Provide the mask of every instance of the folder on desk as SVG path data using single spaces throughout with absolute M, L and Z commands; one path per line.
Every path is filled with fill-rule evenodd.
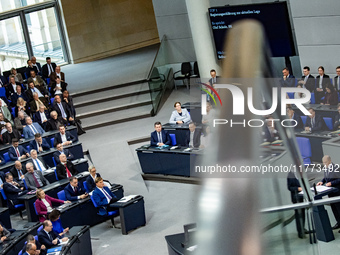
M 47 250 L 47 254 L 48 254 L 61 251 L 62 247 L 63 246 L 58 246 L 51 248 Z
M 124 203 L 129 201 L 136 197 L 137 196 L 139 195 L 128 195 L 130 196 L 126 196 L 117 201 L 118 202 Z

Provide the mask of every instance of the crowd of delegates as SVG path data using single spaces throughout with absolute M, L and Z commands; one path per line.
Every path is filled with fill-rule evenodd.
M 338 91 L 340 91 L 340 66 L 336 67 L 337 76 L 335 76 L 332 80 L 329 75 L 325 74 L 325 70 L 323 66 L 318 67 L 318 74 L 315 78 L 310 72 L 310 68 L 306 65 L 303 69 L 303 75 L 299 81 L 292 75 L 286 66 L 282 71 L 283 76 L 281 80 L 281 85 L 284 87 L 300 87 L 308 89 L 312 93 L 314 93 L 315 101 L 316 104 L 337 105 L 339 101 L 338 98 Z M 295 93 L 294 98 L 300 98 L 305 96 L 300 93 Z
M 42 65 L 36 61 L 36 57 L 33 57 L 27 61 L 27 66 L 24 77 L 13 68 L 11 70 L 11 74 L 7 80 L 4 76 L 0 76 L 0 87 L 5 88 L 6 93 L 0 99 L 0 142 L 6 144 L 10 144 L 13 138 L 20 139 L 23 133 L 25 139 L 33 137 L 37 133 L 43 134 L 46 131 L 57 130 L 59 126 L 71 125 L 75 124 L 75 110 L 72 99 L 67 90 L 67 84 L 65 81 L 65 74 L 61 72 L 61 68 L 51 61 L 49 57 L 46 58 L 46 64 Z

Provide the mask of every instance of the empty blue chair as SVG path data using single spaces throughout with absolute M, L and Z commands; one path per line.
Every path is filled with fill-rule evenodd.
M 301 137 L 297 137 L 296 139 L 300 150 L 301 155 L 303 159 L 304 164 L 310 164 L 311 162 L 312 153 L 310 141 L 308 138 Z
M 51 141 L 51 146 L 53 149 L 54 145 L 54 142 L 55 138 L 53 138 L 55 137 L 51 138 L 50 143 Z
M 333 122 L 332 118 L 328 117 L 323 117 L 325 123 L 328 129 L 331 131 L 333 130 Z
M 177 144 L 176 137 L 176 135 L 174 134 L 169 134 L 169 135 L 171 139 L 171 143 L 173 146 Z
M 3 158 L 4 158 L 6 163 L 10 161 L 9 153 L 7 152 L 3 154 Z
M 7 99 L 6 94 L 6 89 L 3 87 L 1 87 L 0 90 L 0 97 L 6 97 Z
M 63 189 L 62 191 L 60 191 L 57 193 L 58 199 L 65 201 L 66 201 L 65 193 Z
M 301 116 L 301 120 L 302 120 L 304 126 L 305 126 L 307 118 L 307 116 Z
M 83 181 L 83 185 L 87 193 L 90 193 L 90 191 L 87 185 L 87 181 Z
M 1 188 L 0 187 L 1 194 L 3 198 L 6 202 L 9 208 L 13 208 L 14 210 L 18 210 L 19 212 L 20 217 L 23 218 L 22 214 L 22 210 L 26 209 L 24 204 L 18 204 L 14 205 L 11 200 L 10 202 L 9 200 L 8 200 L 6 195 L 3 189 Z
M 314 93 L 311 93 L 311 104 L 315 104 L 315 97 Z

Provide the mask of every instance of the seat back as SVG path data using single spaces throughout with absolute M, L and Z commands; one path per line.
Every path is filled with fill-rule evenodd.
M 171 139 L 171 143 L 173 146 L 177 144 L 176 137 L 176 135 L 174 134 L 169 134 L 169 135 Z
M 52 159 L 55 167 L 57 165 L 54 157 L 52 157 Z M 56 177 L 57 177 L 57 176 L 56 175 Z M 58 181 L 58 178 L 57 179 Z
M 190 75 L 191 71 L 191 66 L 190 62 L 183 62 L 181 65 L 181 74 L 184 75 Z
M 312 152 L 311 147 L 310 140 L 307 138 L 302 137 L 298 137 L 296 138 L 300 151 L 301 155 L 305 164 L 310 163 L 311 163 Z
M 90 191 L 87 185 L 87 181 L 83 181 L 83 185 L 87 193 L 91 192 Z
M 311 93 L 311 104 L 315 104 L 315 97 L 314 93 Z
M 1 188 L 0 187 L 1 194 L 4 200 L 7 201 L 7 197 L 3 189 Z
M 328 129 L 331 131 L 333 130 L 333 122 L 332 118 L 328 117 L 323 117 L 325 123 Z
M 43 229 L 43 225 L 42 225 L 37 229 L 37 233 L 38 233 Z
M 46 82 L 48 86 L 50 83 L 50 78 L 46 78 Z
M 26 180 L 24 178 L 23 181 L 26 191 L 28 188 L 26 182 Z
M 304 126 L 305 126 L 307 118 L 307 116 L 301 116 L 301 120 L 302 120 Z
M 292 99 L 294 99 L 294 92 L 289 92 L 287 93 L 289 98 Z
M 62 190 L 57 193 L 58 199 L 65 201 L 66 201 L 65 193 L 64 190 Z
M 195 60 L 193 70 L 193 74 L 199 76 L 199 72 L 197 60 L 196 62 Z
M 7 152 L 3 154 L 3 158 L 4 158 L 6 163 L 10 161 L 9 153 Z
M 51 144 L 51 146 L 53 149 L 54 145 L 55 138 L 53 138 L 55 137 L 51 138 L 50 142 Z M 54 158 L 53 157 L 53 159 L 54 159 Z
M 36 215 L 38 215 L 38 213 L 36 207 L 36 203 L 35 202 L 33 203 Z
M 3 87 L 1 87 L 0 90 L 0 97 L 6 97 L 6 89 Z
M 93 202 L 94 207 L 96 207 L 97 209 L 98 206 L 95 201 L 94 202 L 93 196 L 89 196 L 91 197 L 91 201 Z
M 18 254 L 18 255 L 22 255 L 22 250 L 20 250 Z
M 59 180 L 58 177 L 56 169 L 54 169 L 55 176 L 57 181 Z M 53 160 L 54 162 L 54 157 Z

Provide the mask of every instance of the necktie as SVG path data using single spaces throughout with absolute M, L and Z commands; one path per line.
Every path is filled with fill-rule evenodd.
M 66 171 L 67 175 L 67 177 L 71 177 L 72 175 L 68 169 L 67 166 L 67 164 L 65 164 Z
M 314 118 L 312 118 L 312 128 L 314 128 Z
M 61 111 L 63 119 L 64 118 L 66 118 L 67 117 L 63 107 L 60 102 L 58 105 Z
M 28 125 L 31 129 L 34 135 L 37 133 L 38 133 L 36 129 L 33 125 L 33 124 L 29 125 Z
M 37 159 L 35 159 L 37 165 L 39 170 L 42 171 L 42 169 Z
M 49 66 L 49 76 L 51 73 L 52 72 L 54 71 L 51 65 L 52 64 L 47 65 Z
M 77 187 L 74 187 L 74 193 L 77 194 Z
M 53 241 L 53 239 L 50 233 L 48 233 L 50 240 Z
M 161 132 L 158 132 L 158 137 L 159 143 L 162 143 L 162 139 Z
M 18 148 L 15 148 L 16 153 L 18 158 L 20 157 L 20 152 L 19 154 Z
M 340 90 L 340 76 L 338 76 L 338 90 Z
M 113 198 L 106 192 L 104 188 L 102 189 L 104 194 L 107 198 L 109 201 Z
M 32 175 L 33 177 L 37 188 L 41 187 L 40 186 L 38 181 L 33 172 Z

